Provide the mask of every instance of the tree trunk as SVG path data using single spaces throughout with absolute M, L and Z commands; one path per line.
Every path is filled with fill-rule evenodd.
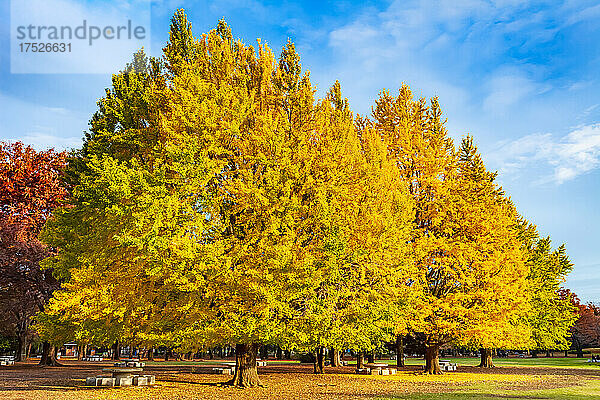
M 150 361 L 154 361 L 154 347 L 150 347 L 147 351 L 147 360 Z
M 42 353 L 40 361 L 38 365 L 41 366 L 60 366 L 61 364 L 57 362 L 56 355 L 57 349 L 55 346 L 51 346 L 49 342 L 45 341 L 43 343 Z
M 120 358 L 120 344 L 118 340 L 113 344 L 112 349 L 113 349 L 112 354 L 112 360 L 119 360 Z
M 374 352 L 369 352 L 367 355 L 367 357 L 368 363 L 372 364 L 375 363 L 375 357 Z
M 565 353 L 564 357 L 567 358 L 568 358 L 568 350 L 565 350 L 564 355 Z
M 27 347 L 26 356 L 26 360 L 31 356 L 31 352 L 32 346 L 33 344 L 30 342 Z
M 18 343 L 17 350 L 15 357 L 15 361 L 17 362 L 26 361 L 27 343 L 26 336 L 24 335 L 18 335 L 17 340 Z
M 532 358 L 537 358 L 538 356 L 538 352 L 537 350 L 533 350 L 532 352 L 531 350 L 531 354 Z
M 276 357 L 278 360 L 282 360 L 283 358 L 283 352 L 281 348 L 282 347 L 277 347 L 276 356 Z
M 481 348 L 483 349 L 480 349 L 481 356 L 480 357 L 480 363 L 477 367 L 486 368 L 492 368 L 494 367 L 492 359 L 492 349 Z
M 265 345 L 263 345 L 260 349 L 260 353 L 261 359 L 266 360 L 268 359 L 268 347 Z
M 426 348 L 425 360 L 426 362 L 424 374 L 434 374 L 438 375 L 442 373 L 439 363 L 439 344 L 427 344 Z
M 401 368 L 405 366 L 404 355 L 403 336 L 399 334 L 396 338 L 396 344 L 397 364 L 397 368 Z
M 580 347 L 579 346 L 576 350 L 576 357 L 579 358 L 583 358 L 583 349 Z
M 317 374 L 324 374 L 324 366 L 325 352 L 325 348 L 321 346 L 321 347 L 317 348 L 315 356 L 314 369 L 314 373 Z
M 331 357 L 331 366 L 334 367 L 338 367 L 342 366 L 341 359 L 341 352 L 338 350 L 334 348 L 332 348 L 330 349 Z
M 169 360 L 169 358 L 171 351 L 168 347 L 167 349 L 166 347 L 164 355 L 164 360 L 165 362 Z
M 549 349 L 548 351 L 547 349 L 546 354 L 547 359 L 548 358 L 552 357 Z
M 364 368 L 364 362 L 365 364 L 364 356 L 364 352 L 360 351 L 357 355 L 357 369 L 361 369 Z
M 258 376 L 257 369 L 257 354 L 261 344 L 255 343 L 251 344 L 236 344 L 236 368 L 234 378 L 227 383 L 233 386 L 245 388 L 250 387 L 263 386 Z

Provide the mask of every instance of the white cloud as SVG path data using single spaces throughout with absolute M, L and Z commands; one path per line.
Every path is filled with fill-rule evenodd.
M 600 168 L 600 123 L 578 127 L 563 137 L 556 139 L 551 134 L 534 134 L 525 136 L 513 141 L 501 143 L 497 149 L 489 156 L 493 163 L 500 165 L 501 174 L 514 174 L 527 167 L 529 173 L 536 167 L 549 167 L 553 173 L 544 175 L 536 181 L 542 183 L 553 182 L 557 184 L 561 184 L 593 170 Z
M 501 71 L 492 76 L 488 83 L 489 89 L 489 93 L 483 102 L 483 110 L 491 114 L 502 114 L 525 97 L 541 91 L 541 87 L 533 81 L 525 76 L 522 72 L 517 70 L 513 72 L 505 71 Z
M 33 132 L 22 136 L 24 137 L 7 139 L 8 142 L 13 142 L 20 141 L 27 145 L 30 145 L 38 150 L 43 150 L 53 148 L 59 151 L 80 148 L 82 145 L 82 137 L 61 137 L 59 136 L 41 132 Z
M 82 142 L 83 131 L 87 128 L 89 115 L 59 106 L 53 105 L 42 105 L 26 101 L 0 93 L 0 121 L 4 121 L 0 128 L 0 140 L 15 141 L 21 141 L 38 149 L 55 148 L 59 150 L 68 149 L 81 146 Z
M 143 47 L 149 52 L 151 42 L 150 33 L 150 0 L 114 0 L 99 2 L 84 2 L 73 0 L 30 0 L 26 1 L 11 1 L 10 63 L 11 73 L 92 73 L 109 74 L 119 70 L 130 59 L 133 53 Z M 57 38 L 51 37 L 52 28 L 59 39 L 54 43 L 58 46 L 52 51 L 47 50 L 43 52 L 30 51 L 27 42 L 51 42 Z M 137 35 L 134 29 L 139 29 Z

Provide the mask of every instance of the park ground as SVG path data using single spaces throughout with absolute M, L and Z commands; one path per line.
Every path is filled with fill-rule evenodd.
M 475 367 L 477 359 L 460 358 L 452 360 L 459 363 L 458 372 L 450 372 L 440 376 L 426 376 L 420 374 L 422 360 L 409 359 L 407 368 L 392 376 L 369 376 L 353 374 L 353 366 L 338 368 L 328 368 L 325 375 L 313 375 L 311 365 L 288 362 L 270 361 L 268 367 L 259 367 L 259 373 L 264 384 L 264 388 L 238 389 L 224 386 L 227 376 L 211 374 L 212 369 L 220 361 L 192 362 L 149 362 L 144 372 L 156 375 L 158 384 L 154 387 L 102 388 L 85 388 L 85 377 L 101 375 L 101 369 L 111 366 L 110 362 L 97 363 L 60 360 L 65 365 L 61 367 L 38 368 L 33 361 L 8 367 L 0 367 L 0 399 L 11 400 L 113 399 L 117 400 L 188 399 L 379 399 L 393 400 L 448 399 L 464 400 L 489 399 L 600 399 L 600 366 L 588 364 L 584 359 L 565 358 L 511 359 L 496 360 L 497 367 L 489 370 L 482 370 Z

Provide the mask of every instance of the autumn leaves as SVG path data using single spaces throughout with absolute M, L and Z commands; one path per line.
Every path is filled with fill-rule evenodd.
M 225 22 L 197 40 L 182 10 L 173 17 L 169 41 L 161 59 L 148 59 L 140 52 L 126 69 L 113 77 L 113 86 L 99 104 L 83 149 L 75 155 L 67 170 L 73 189 L 69 205 L 57 211 L 42 237 L 61 251 L 47 262 L 65 282 L 39 323 L 44 336 L 57 342 L 68 340 L 97 344 L 118 341 L 147 346 L 164 345 L 188 350 L 232 343 L 251 353 L 261 344 L 276 344 L 287 349 L 310 350 L 326 347 L 374 350 L 397 336 L 416 332 L 426 337 L 429 373 L 438 373 L 437 352 L 441 345 L 452 342 L 481 347 L 518 346 L 530 339 L 525 311 L 529 305 L 527 249 L 522 245 L 518 213 L 486 169 L 470 138 L 465 139 L 457 151 L 447 134 L 438 100 L 415 99 L 405 85 L 396 97 L 384 91 L 375 104 L 371 118 L 354 116 L 337 81 L 323 99 L 318 99 L 291 41 L 277 59 L 265 44 L 255 49 L 235 40 Z M 239 363 L 233 383 L 248 387 L 259 383 L 252 363 Z M 253 359 L 256 354 L 238 355 L 238 360 Z

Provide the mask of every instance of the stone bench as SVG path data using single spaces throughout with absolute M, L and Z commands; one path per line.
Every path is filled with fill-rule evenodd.
M 109 387 L 118 386 L 122 387 L 127 386 L 150 386 L 154 385 L 156 381 L 154 375 L 134 375 L 130 376 L 108 377 L 99 376 L 101 377 L 88 377 L 86 380 L 86 386 L 95 386 L 99 387 L 102 386 Z
M 455 363 L 450 362 L 450 360 L 441 360 L 439 361 L 440 369 L 443 371 L 456 371 L 457 367 L 457 364 Z
M 137 361 L 129 361 L 125 360 L 118 362 L 114 363 L 114 367 L 121 368 L 141 368 L 145 367 L 145 363 Z
M 142 368 L 106 368 L 101 371 L 106 372 L 108 372 L 112 374 L 112 378 L 119 379 L 125 377 L 130 377 L 137 376 L 141 375 L 141 374 L 143 370 Z
M 391 368 L 386 364 L 385 363 L 385 367 L 379 366 L 374 367 L 370 366 L 369 367 L 361 368 L 356 370 L 357 374 L 368 375 L 394 375 L 398 372 L 396 368 Z
M 104 359 L 103 357 L 99 356 L 90 356 L 88 357 L 84 357 L 83 356 L 82 361 L 99 362 L 103 361 Z
M 13 356 L 4 356 L 0 357 L 0 366 L 3 366 L 14 365 L 15 361 L 15 357 Z
M 368 368 L 363 368 L 361 369 L 357 369 L 357 374 L 368 375 L 394 375 L 397 373 L 397 369 L 393 368 L 378 368 L 374 369 Z
M 212 369 L 213 373 L 225 375 L 231 375 L 235 373 L 235 367 L 216 367 Z

